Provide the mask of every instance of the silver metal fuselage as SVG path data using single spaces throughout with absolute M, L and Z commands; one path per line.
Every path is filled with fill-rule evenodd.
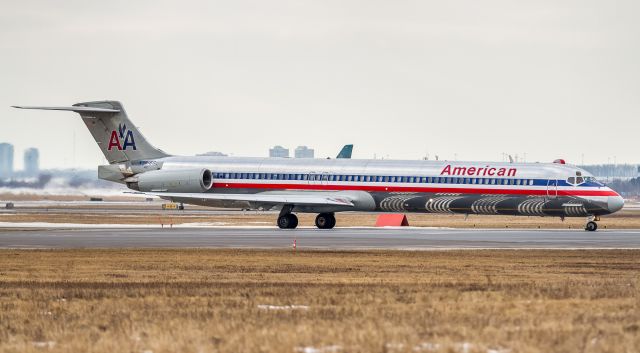
M 207 192 L 220 193 L 248 193 L 283 192 L 352 193 L 362 202 L 357 202 L 355 208 L 334 209 L 318 208 L 297 208 L 297 212 L 332 212 L 350 210 L 436 213 L 495 214 L 553 216 L 584 216 L 610 214 L 622 208 L 623 200 L 616 192 L 592 178 L 591 174 L 575 166 L 555 163 L 515 163 L 435 161 L 267 158 L 195 156 L 191 157 L 172 156 L 153 160 L 164 170 L 207 168 L 213 173 L 213 187 Z M 211 206 L 254 208 L 256 205 L 239 202 L 203 200 L 201 204 Z M 579 178 L 585 182 L 569 183 L 570 178 Z

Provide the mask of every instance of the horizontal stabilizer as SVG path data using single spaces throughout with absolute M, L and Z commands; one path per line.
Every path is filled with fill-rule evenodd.
M 46 110 L 69 111 L 80 113 L 84 112 L 103 113 L 119 113 L 121 110 L 113 109 L 102 108 L 92 107 L 76 106 L 64 107 L 56 107 L 34 106 L 12 106 L 13 108 L 24 109 Z

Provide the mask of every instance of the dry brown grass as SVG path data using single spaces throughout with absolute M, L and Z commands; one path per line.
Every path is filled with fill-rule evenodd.
M 94 250 L 30 251 L 0 250 L 0 352 L 38 352 L 43 350 L 65 352 L 302 352 L 302 347 L 324 348 L 326 352 L 358 352 L 486 352 L 490 349 L 502 352 L 637 352 L 640 345 L 640 251 L 501 251 L 355 252 L 224 250 Z M 259 305 L 305 305 L 309 308 L 270 310 Z
M 195 223 L 199 222 L 230 225 L 275 225 L 276 213 L 258 213 L 254 212 L 208 215 L 157 210 L 157 214 L 142 214 L 128 213 L 125 208 L 121 214 L 108 214 L 92 212 L 91 208 L 79 213 L 71 213 L 60 210 L 50 209 L 36 214 L 30 213 L 0 214 L 0 222 L 36 222 L 59 223 L 114 224 L 172 224 Z M 470 215 L 467 219 L 462 215 L 438 214 L 407 214 L 410 225 L 415 226 L 436 227 L 471 228 L 530 228 L 553 229 L 580 229 L 584 227 L 585 217 L 567 218 L 563 221 L 558 218 L 550 217 Z M 640 210 L 630 210 L 603 217 L 599 223 L 600 229 L 640 229 Z M 346 212 L 336 214 L 338 226 L 374 226 L 378 214 L 370 213 Z M 314 226 L 315 214 L 298 214 L 301 226 Z

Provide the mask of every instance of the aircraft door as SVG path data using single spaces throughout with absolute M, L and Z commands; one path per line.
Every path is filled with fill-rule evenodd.
M 328 173 L 318 173 L 312 172 L 308 174 L 308 183 L 311 185 L 326 185 L 328 182 L 329 176 L 328 178 Z
M 547 198 L 557 198 L 558 194 L 558 182 L 557 180 L 553 180 L 549 179 L 547 183 L 547 190 L 546 188 L 547 194 Z

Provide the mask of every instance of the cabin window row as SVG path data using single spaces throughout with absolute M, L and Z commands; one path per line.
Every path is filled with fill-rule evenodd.
M 235 179 L 266 180 L 312 181 L 321 182 L 325 181 L 338 182 L 371 182 L 394 183 L 425 183 L 448 184 L 470 184 L 493 185 L 534 185 L 534 179 L 518 179 L 476 178 L 442 177 L 391 176 L 350 175 L 309 174 L 291 174 L 269 173 L 214 173 L 215 179 Z

